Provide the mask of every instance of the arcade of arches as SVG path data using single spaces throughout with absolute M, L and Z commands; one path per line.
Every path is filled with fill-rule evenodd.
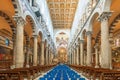
M 119 6 L 120 0 L 85 0 L 87 1 L 81 0 L 1 0 L 0 3 L 0 80 L 5 80 L 17 78 L 16 80 L 21 80 L 25 79 L 30 80 L 38 78 L 42 72 L 46 73 L 48 71 L 58 64 L 66 64 L 79 73 L 84 76 L 89 80 L 120 80 L 120 4 Z

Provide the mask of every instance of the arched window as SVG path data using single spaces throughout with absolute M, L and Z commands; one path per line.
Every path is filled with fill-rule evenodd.
M 8 47 L 9 45 L 9 41 L 8 37 L 5 41 L 5 43 Z

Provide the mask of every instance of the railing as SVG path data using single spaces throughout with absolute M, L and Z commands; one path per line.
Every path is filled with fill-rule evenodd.
M 113 69 L 118 70 L 120 70 L 120 62 L 113 62 Z
M 6 69 L 10 68 L 10 67 L 13 63 L 13 61 L 11 60 L 0 60 L 0 69 L 4 69 L 8 68 Z

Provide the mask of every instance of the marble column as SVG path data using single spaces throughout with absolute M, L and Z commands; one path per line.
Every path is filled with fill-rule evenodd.
M 76 49 L 74 47 L 74 63 L 76 66 Z
M 74 47 L 74 55 L 73 53 L 74 57 L 74 66 L 76 63 L 76 52 Z
M 72 49 L 72 64 L 74 64 L 74 51 Z
M 53 63 L 53 52 L 51 52 L 50 63 L 53 64 L 52 61 Z
M 71 56 L 70 59 L 70 64 L 72 64 L 72 53 L 69 55 Z
M 69 57 L 69 64 L 71 64 L 71 53 L 68 54 L 70 54 Z
M 72 64 L 72 53 L 70 51 L 70 64 Z
M 49 64 L 51 64 L 51 51 L 50 49 L 49 58 Z
M 76 64 L 79 65 L 79 45 L 77 45 L 76 50 Z
M 41 65 L 44 65 L 44 41 L 42 41 L 41 44 Z
M 83 47 L 84 43 L 83 45 L 84 41 L 85 40 L 80 40 L 80 65 L 83 66 L 83 53 L 84 49 Z
M 46 60 L 45 61 L 47 62 L 45 62 L 47 66 L 49 60 L 48 59 L 48 47 L 46 47 Z
M 85 49 L 83 52 L 83 65 L 86 66 L 87 64 L 87 60 L 86 62 L 87 58 L 87 54 Z
M 95 51 L 95 60 L 96 64 L 95 62 L 95 68 L 99 68 L 99 58 L 98 47 L 98 43 L 96 43 L 95 47 L 94 45 Z
M 29 60 L 31 51 L 30 50 L 30 44 L 28 44 L 27 47 L 27 52 L 26 59 L 27 57 L 26 62 L 26 67 L 29 67 Z
M 16 49 L 15 62 L 15 67 L 18 68 L 22 68 L 24 64 L 24 56 L 23 49 L 23 45 L 24 41 L 23 43 L 24 33 L 24 29 L 25 21 L 20 17 L 15 17 L 16 22 L 17 20 L 17 24 L 16 31 L 17 29 L 16 36 Z
M 72 61 L 71 59 L 73 65 L 73 59 L 74 61 L 73 57 L 73 52 L 71 55 L 72 55 L 71 58 L 72 56 Z
M 111 12 L 103 12 L 98 19 L 100 22 L 101 20 L 101 67 L 104 68 L 110 68 L 111 63 L 110 62 L 110 50 L 111 52 L 110 48 L 109 37 L 109 30 L 108 23 L 108 19 L 111 15 Z
M 38 61 L 37 57 L 38 59 L 37 50 L 37 35 L 34 35 L 34 48 L 33 52 L 34 50 L 33 55 L 33 66 L 37 66 L 37 59 Z
M 50 64 L 50 49 L 49 47 L 48 58 L 48 64 Z
M 74 49 L 73 51 L 73 64 L 75 64 L 74 57 L 75 56 Z
M 81 58 L 80 47 L 80 43 L 79 41 L 78 48 L 78 57 L 79 65 L 81 65 Z
M 110 33 L 109 37 L 110 47 L 110 69 L 113 69 L 112 64 L 112 48 L 114 44 L 113 39 L 113 33 Z
M 12 64 L 11 69 L 15 68 L 15 62 L 16 50 L 16 30 L 14 30 L 13 35 L 13 66 Z
M 47 52 L 48 57 L 47 62 L 48 60 L 47 64 L 49 65 L 49 46 L 48 49 L 48 54 Z
M 87 37 L 87 66 L 91 66 L 92 64 L 92 58 L 91 47 L 92 49 L 91 44 L 91 31 L 87 31 L 86 33 Z
M 72 65 L 74 61 L 74 56 L 73 58 L 74 54 L 73 56 L 73 50 L 72 53 Z
M 52 50 L 50 50 L 50 60 L 49 59 L 51 65 L 51 59 L 52 55 L 51 54 L 52 54 Z
M 50 64 L 52 64 L 52 51 L 50 51 Z
M 74 64 L 74 51 L 72 51 L 72 64 Z

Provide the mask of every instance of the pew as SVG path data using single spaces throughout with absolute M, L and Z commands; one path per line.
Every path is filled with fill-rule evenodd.
M 26 79 L 29 80 L 34 79 L 40 75 L 37 73 L 41 73 L 41 71 L 46 71 L 50 69 L 56 65 L 42 65 L 44 66 L 38 65 L 40 66 L 34 66 L 27 68 L 22 68 L 8 69 L 4 69 L 6 70 L 1 69 L 0 72 L 0 80 L 22 80 Z
M 100 78 L 102 79 L 100 80 L 120 80 L 120 71 L 110 70 L 111 71 L 106 71 L 102 72 L 102 74 Z
M 22 75 L 21 76 L 19 72 L 11 70 L 1 70 L 0 73 L 0 80 L 23 80 L 23 76 Z
M 73 65 L 69 65 L 69 66 L 78 71 L 81 71 L 85 77 L 86 76 L 89 80 L 97 80 L 95 79 L 102 80 L 120 80 L 120 71 L 107 69 L 99 68 L 95 68 L 86 66 L 82 66 L 78 65 L 79 66 Z

